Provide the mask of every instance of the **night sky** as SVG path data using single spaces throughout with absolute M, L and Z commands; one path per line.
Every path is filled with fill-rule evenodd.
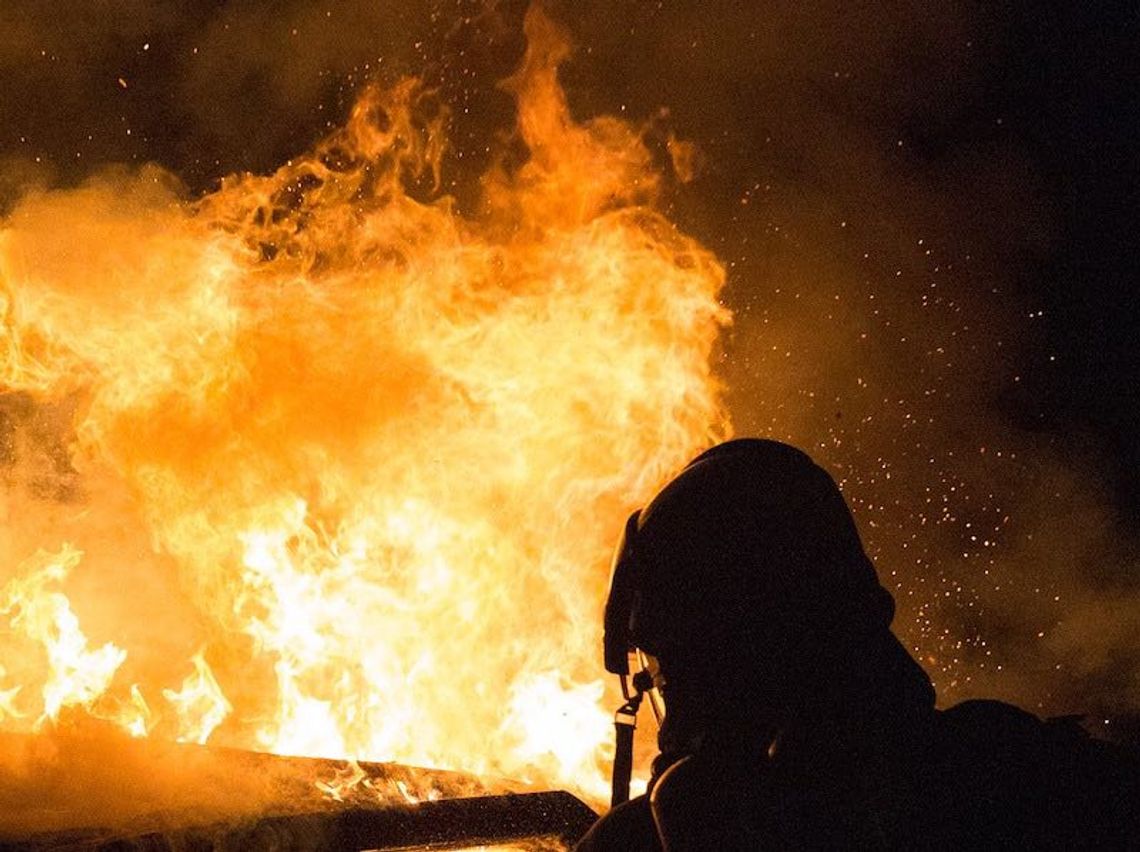
M 1140 472 L 1135 231 L 1140 11 L 1125 4 L 965 3 L 640 2 L 580 0 L 547 4 L 578 45 L 562 76 L 577 117 L 615 113 L 647 128 L 647 140 L 663 156 L 669 135 L 697 143 L 702 163 L 695 180 L 667 191 L 671 218 L 715 251 L 730 272 L 724 299 L 736 316 L 718 357 L 736 430 L 793 441 L 809 450 L 842 481 L 885 582 L 899 599 L 897 627 L 932 672 L 945 702 L 991 693 L 1047 712 L 1112 712 L 1140 706 Z M 520 3 L 89 0 L 5 0 L 0 14 L 0 210 L 8 210 L 30 186 L 69 187 L 114 164 L 158 163 L 180 178 L 190 199 L 235 171 L 269 172 L 340 123 L 362 81 L 420 74 L 453 106 L 453 145 L 444 163 L 444 188 L 466 207 L 475 204 L 473 180 L 500 144 L 514 107 L 496 82 L 509 74 L 522 49 Z

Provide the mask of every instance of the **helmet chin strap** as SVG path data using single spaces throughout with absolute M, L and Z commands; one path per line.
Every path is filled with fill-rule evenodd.
M 637 657 L 640 668 L 631 678 L 626 674 L 619 675 L 623 696 L 625 703 L 616 711 L 614 720 L 616 743 L 612 777 L 611 807 L 615 807 L 629 800 L 632 771 L 634 736 L 637 724 L 637 715 L 644 697 L 647 693 L 659 727 L 665 712 L 659 691 L 655 687 L 654 678 L 644 656 L 639 651 Z

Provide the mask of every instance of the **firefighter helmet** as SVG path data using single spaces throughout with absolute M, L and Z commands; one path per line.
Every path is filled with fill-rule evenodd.
M 705 665 L 772 654 L 791 641 L 831 641 L 855 634 L 886 630 L 895 608 L 865 553 L 850 512 L 833 478 L 801 451 L 773 440 L 739 439 L 720 444 L 698 456 L 643 509 L 631 516 L 617 551 L 605 619 L 605 663 L 610 672 L 627 674 L 627 653 L 635 647 L 662 659 L 697 658 Z

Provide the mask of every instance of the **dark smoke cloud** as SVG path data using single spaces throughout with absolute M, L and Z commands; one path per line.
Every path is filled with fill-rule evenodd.
M 1047 713 L 1137 706 L 1140 663 L 1127 637 L 1136 633 L 1140 600 L 1131 535 L 1101 478 L 1115 461 L 1098 435 L 1044 428 L 1028 385 L 1069 354 L 1050 347 L 1037 280 L 1064 237 L 1065 199 L 1015 125 L 1017 113 L 1001 94 L 1017 27 L 977 6 L 766 4 L 762 9 L 728 2 L 648 9 L 630 4 L 617 27 L 606 4 L 573 4 L 584 50 L 566 76 L 588 111 L 626 110 L 636 116 L 668 104 L 675 133 L 699 142 L 709 164 L 706 174 L 675 201 L 680 221 L 716 248 L 732 270 L 727 298 L 738 318 L 722 354 L 735 422 L 741 432 L 777 436 L 809 448 L 841 477 L 881 571 L 899 599 L 898 629 L 918 651 L 946 701 L 992 693 Z
M 998 15 L 983 4 L 690 3 L 566 0 L 549 6 L 570 28 L 580 49 L 563 74 L 575 111 L 584 116 L 608 111 L 654 124 L 663 157 L 668 132 L 699 145 L 703 170 L 671 198 L 677 222 L 715 249 L 730 270 L 726 300 L 736 315 L 720 364 L 738 432 L 785 438 L 808 448 L 841 478 L 881 571 L 899 598 L 898 628 L 931 669 L 946 701 L 988 692 L 1050 712 L 1136 706 L 1139 668 L 1129 637 L 1137 635 L 1136 553 L 1110 488 L 1101 483 L 1118 461 L 1101 434 L 1076 422 L 1042 422 L 1037 391 L 1070 353 L 1054 349 L 1038 281 L 1057 253 L 1071 205 L 1023 132 L 1028 119 L 1008 97 L 1026 11 Z M 0 8 L 0 114 L 4 115 L 0 204 L 11 202 L 30 182 L 75 183 L 106 163 L 157 161 L 199 192 L 232 170 L 268 170 L 303 149 L 342 118 L 356 84 L 367 78 L 423 72 L 453 106 L 456 133 L 444 183 L 465 199 L 464 176 L 480 171 L 511 103 L 497 85 L 519 55 L 521 3 L 368 2 L 87 2 L 58 15 L 36 0 L 15 0 Z
M 197 188 L 233 170 L 268 170 L 307 147 L 343 116 L 344 94 L 363 79 L 391 68 L 390 77 L 424 70 L 427 44 L 443 20 L 428 2 L 262 2 L 208 3 L 149 0 L 68 3 L 67 14 L 58 14 L 36 0 L 16 0 L 0 9 L 0 71 L 5 81 L 0 106 L 6 121 L 3 151 L 33 162 L 49 161 L 65 179 L 76 180 L 103 163 L 161 161 Z

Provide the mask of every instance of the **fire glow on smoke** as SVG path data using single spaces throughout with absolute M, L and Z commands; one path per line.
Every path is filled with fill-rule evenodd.
M 594 793 L 603 782 L 611 727 L 600 671 L 600 614 L 610 548 L 625 516 L 690 456 L 729 430 L 709 358 L 727 314 L 717 301 L 724 271 L 710 252 L 677 230 L 655 207 L 663 179 L 638 131 L 613 117 L 574 123 L 555 75 L 567 42 L 545 15 L 529 14 L 524 64 L 506 85 L 518 102 L 517 135 L 530 154 L 521 167 L 495 166 L 482 177 L 479 211 L 465 216 L 438 190 L 447 108 L 415 80 L 364 91 L 343 128 L 270 176 L 231 176 L 216 193 L 193 201 L 179 196 L 174 179 L 154 168 L 104 175 L 75 190 L 37 193 L 24 198 L 0 228 L 0 383 L 28 414 L 12 420 L 0 568 L 0 730 L 27 731 L 94 718 L 141 735 L 286 753 L 394 761 L 510 776 Z

